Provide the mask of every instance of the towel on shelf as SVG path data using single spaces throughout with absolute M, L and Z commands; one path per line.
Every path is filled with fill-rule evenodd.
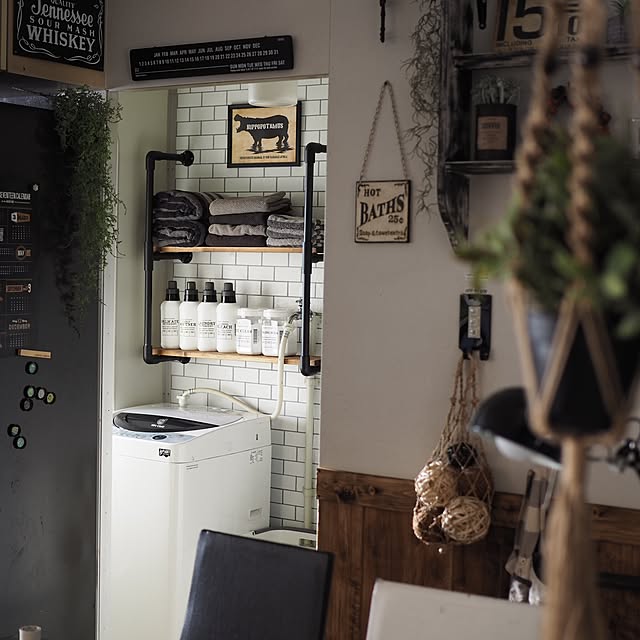
M 208 228 L 208 233 L 213 235 L 224 236 L 231 236 L 235 237 L 244 236 L 266 236 L 266 225 L 255 225 L 241 224 L 237 225 L 225 224 L 211 224 Z
M 303 242 L 303 238 L 277 238 L 267 237 L 266 245 L 272 247 L 301 247 Z
M 171 191 L 163 191 L 155 194 L 153 200 L 153 220 L 159 220 L 182 221 L 198 221 L 206 218 L 210 204 L 215 201 L 222 198 L 220 194 L 209 192 L 192 192 L 177 190 Z
M 270 214 L 265 212 L 256 212 L 258 213 L 239 214 L 223 215 L 209 216 L 208 220 L 209 224 L 219 224 L 242 225 L 266 225 Z
M 204 242 L 206 234 L 206 227 L 203 223 L 191 221 L 180 221 L 155 223 L 152 230 L 153 244 L 158 247 L 172 246 L 187 247 L 201 246 Z
M 273 214 L 269 216 L 267 223 L 269 228 L 280 231 L 285 231 L 290 230 L 296 232 L 303 231 L 304 227 L 304 218 L 301 216 L 277 214 Z
M 266 246 L 266 236 L 224 236 L 211 234 L 207 234 L 205 242 L 207 246 L 216 247 L 255 247 Z
M 271 238 L 278 239 L 284 239 L 289 238 L 302 240 L 304 236 L 304 231 L 302 227 L 298 230 L 286 230 L 282 231 L 274 228 L 268 225 L 266 235 Z
M 209 211 L 212 217 L 222 215 L 226 216 L 240 214 L 263 213 L 272 213 L 277 211 L 281 211 L 290 207 L 290 199 L 285 197 L 285 192 L 282 191 L 264 196 L 252 196 L 233 198 L 228 198 L 214 199 L 209 206 Z
M 276 214 L 269 216 L 267 226 L 267 235 L 270 240 L 292 240 L 296 244 L 270 244 L 270 246 L 297 246 L 302 244 L 304 237 L 304 218 L 298 216 L 282 215 Z M 312 246 L 317 250 L 322 250 L 324 243 L 324 221 L 319 219 L 312 219 L 311 240 Z

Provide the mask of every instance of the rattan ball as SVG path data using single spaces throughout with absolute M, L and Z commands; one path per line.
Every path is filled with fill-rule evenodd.
M 458 496 L 457 481 L 457 472 L 446 465 L 439 461 L 434 461 L 426 465 L 417 476 L 415 480 L 415 489 L 417 497 L 422 504 L 430 509 L 440 508 L 444 507 L 453 499 Z
M 488 501 L 493 493 L 493 488 L 490 471 L 482 465 L 481 466 L 471 467 L 460 471 L 458 475 L 458 495 L 463 496 L 474 497 L 484 501 Z
M 446 538 L 440 526 L 439 518 L 442 513 L 443 509 L 431 509 L 425 506 L 418 500 L 413 511 L 413 530 L 416 537 L 425 544 L 441 544 L 446 542 Z
M 461 544 L 471 544 L 480 540 L 486 536 L 490 526 L 490 513 L 487 504 L 477 498 L 469 497 L 458 497 L 451 501 L 445 509 L 440 519 L 442 531 L 454 541 Z

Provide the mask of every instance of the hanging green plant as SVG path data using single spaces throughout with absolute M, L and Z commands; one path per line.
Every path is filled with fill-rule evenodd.
M 60 220 L 58 227 L 61 240 L 58 244 L 56 281 L 62 297 L 69 323 L 77 330 L 90 305 L 98 297 L 101 271 L 105 268 L 109 254 L 114 256 L 117 243 L 117 208 L 121 203 L 113 184 L 111 172 L 111 126 L 121 120 L 121 108 L 110 101 L 108 97 L 87 87 L 66 88 L 53 97 L 55 126 L 60 142 L 64 166 L 62 171 L 64 187 L 59 208 Z
M 409 77 L 410 95 L 413 108 L 414 126 L 408 131 L 414 142 L 414 152 L 423 165 L 422 187 L 418 193 L 418 211 L 429 211 L 435 204 L 432 199 L 432 192 L 437 168 L 438 152 L 438 129 L 440 113 L 440 57 L 442 21 L 441 0 L 417 0 L 421 15 L 411 36 L 413 47 L 413 55 L 405 64 Z

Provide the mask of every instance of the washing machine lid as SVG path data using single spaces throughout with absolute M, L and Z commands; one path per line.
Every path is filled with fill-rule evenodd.
M 121 410 L 114 415 L 113 422 L 115 426 L 128 431 L 144 433 L 171 433 L 190 432 L 222 426 L 238 421 L 239 417 L 236 412 L 227 412 L 223 409 L 213 411 L 209 410 L 199 411 L 177 409 L 168 405 L 150 405 Z

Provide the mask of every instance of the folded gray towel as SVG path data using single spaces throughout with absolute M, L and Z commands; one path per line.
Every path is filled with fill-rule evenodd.
M 222 224 L 211 224 L 208 229 L 209 234 L 223 236 L 266 236 L 266 225 L 252 225 L 242 224 L 238 225 Z
M 266 238 L 263 236 L 221 236 L 210 234 L 208 234 L 205 241 L 207 246 L 243 247 L 244 246 L 266 246 Z
M 282 230 L 278 229 L 275 229 L 271 226 L 267 226 L 266 235 L 271 238 L 276 238 L 283 239 L 287 238 L 298 239 L 302 240 L 304 236 L 304 232 L 303 228 L 297 229 L 286 229 Z
M 268 217 L 267 223 L 269 227 L 284 229 L 300 229 L 304 227 L 304 218 L 301 216 L 277 214 L 273 214 Z
M 212 201 L 209 207 L 209 211 L 212 216 L 266 212 L 270 213 L 283 210 L 285 206 L 290 206 L 290 200 L 285 197 L 285 192 L 279 192 L 263 196 L 253 196 L 234 198 L 226 198 Z
M 204 244 L 206 233 L 206 226 L 200 222 L 190 221 L 183 221 L 181 222 L 170 222 L 154 223 L 152 232 L 153 238 L 153 244 L 158 247 L 172 246 L 187 247 L 200 246 Z
M 255 225 L 267 225 L 267 220 L 270 214 L 266 212 L 259 213 L 237 214 L 209 216 L 208 220 L 209 224 L 227 224 L 236 225 L 240 224 Z
M 175 221 L 197 221 L 201 220 L 207 216 L 209 205 L 215 200 L 222 198 L 220 194 L 209 192 L 192 192 L 177 190 L 167 191 L 155 193 L 153 200 L 153 217 L 154 221 L 162 220 Z
M 297 239 L 293 238 L 276 238 L 268 237 L 266 242 L 267 246 L 276 247 L 298 247 L 302 246 L 302 238 Z

